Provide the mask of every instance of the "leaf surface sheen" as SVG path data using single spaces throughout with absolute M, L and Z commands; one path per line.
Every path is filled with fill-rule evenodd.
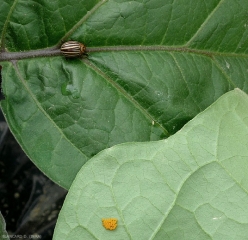
M 179 130 L 182 126 L 226 92 L 236 87 L 248 92 L 247 81 L 247 18 L 248 2 L 244 0 L 238 1 L 213 0 L 207 1 L 187 1 L 183 0 L 171 1 L 154 0 L 150 1 L 120 1 L 116 0 L 102 1 L 84 1 L 68 0 L 52 1 L 44 0 L 39 2 L 27 1 L 10 1 L 4 0 L 0 17 L 1 46 L 10 52 L 36 50 L 41 52 L 47 48 L 59 48 L 60 41 L 75 40 L 85 43 L 88 50 L 88 57 L 74 60 L 61 57 L 45 57 L 20 59 L 15 62 L 6 61 L 1 63 L 3 80 L 2 86 L 5 98 L 1 105 L 11 130 L 27 154 L 42 171 L 62 186 L 68 189 L 81 166 L 90 158 L 102 150 L 119 143 L 128 142 L 158 140 L 166 138 Z
M 84 239 L 183 239 L 234 239 L 241 240 L 246 239 L 248 232 L 248 180 L 247 176 L 248 162 L 247 138 L 248 132 L 248 116 L 247 112 L 248 104 L 248 96 L 238 88 L 220 97 L 216 102 L 189 122 L 177 133 L 165 140 L 142 143 L 126 143 L 104 150 L 85 164 L 79 172 L 69 191 L 59 217 L 54 236 L 54 240 L 59 239 Z M 101 224 L 101 218 L 118 218 L 118 225 L 115 231 L 107 231 Z

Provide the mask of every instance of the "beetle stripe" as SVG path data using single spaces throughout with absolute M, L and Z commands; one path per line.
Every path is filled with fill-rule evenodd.
M 66 57 L 77 57 L 81 55 L 85 52 L 85 46 L 83 44 L 76 41 L 69 41 L 62 44 L 61 49 L 61 53 Z

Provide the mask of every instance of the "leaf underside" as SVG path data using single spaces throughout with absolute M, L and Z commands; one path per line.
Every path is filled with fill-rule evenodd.
M 173 239 L 177 240 L 190 239 L 229 239 L 242 240 L 248 237 L 248 179 L 247 175 L 248 165 L 248 137 L 248 96 L 240 90 L 236 89 L 224 95 L 206 110 L 197 116 L 174 135 L 165 140 L 143 143 L 125 143 L 105 150 L 90 160 L 79 172 L 69 191 L 60 214 L 53 239 L 102 239 Z M 101 219 L 114 218 L 118 220 L 118 225 L 115 231 L 107 231 L 102 225 Z

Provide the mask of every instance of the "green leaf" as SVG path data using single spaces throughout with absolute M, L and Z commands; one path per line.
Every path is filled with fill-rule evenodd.
M 161 140 L 177 132 L 182 126 L 228 91 L 237 87 L 248 92 L 247 82 L 248 76 L 247 66 L 248 26 L 247 16 L 248 4 L 247 0 L 233 1 L 216 0 L 202 1 L 168 0 L 139 1 L 113 0 L 103 1 L 69 0 L 52 1 L 44 0 L 40 2 L 3 0 L 0 17 L 1 47 L 6 50 L 0 53 L 3 81 L 2 86 L 5 98 L 1 106 L 11 130 L 26 153 L 43 172 L 63 187 L 69 188 L 79 169 L 90 158 L 102 150 L 123 142 Z M 87 46 L 88 56 L 78 59 L 66 59 L 60 56 L 59 49 L 61 43 L 70 39 L 80 41 Z
M 53 240 L 74 239 L 174 239 L 199 239 L 203 240 L 214 239 L 229 239 L 242 240 L 248 237 L 248 179 L 247 175 L 248 167 L 248 111 L 248 95 L 237 89 L 224 95 L 208 108 L 197 116 L 174 135 L 165 140 L 142 143 L 129 143 L 118 145 L 103 151 L 85 164 L 79 172 L 69 191 L 60 214 L 55 231 Z M 101 218 L 118 218 L 118 225 L 115 231 L 109 231 L 102 227 Z
M 0 211 L 0 240 L 9 240 L 9 238 L 8 234 L 6 230 L 6 224 L 4 219 Z

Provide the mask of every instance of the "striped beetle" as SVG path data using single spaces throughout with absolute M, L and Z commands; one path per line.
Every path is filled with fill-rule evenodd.
M 79 42 L 75 41 L 70 41 L 63 43 L 60 49 L 62 54 L 67 58 L 73 58 L 78 57 L 85 53 L 86 49 L 85 45 Z

